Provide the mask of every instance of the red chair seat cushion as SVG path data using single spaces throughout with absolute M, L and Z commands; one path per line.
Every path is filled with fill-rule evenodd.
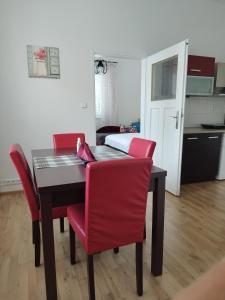
M 86 236 L 85 231 L 85 206 L 82 202 L 82 204 L 76 204 L 68 207 L 67 210 L 67 216 L 68 220 L 74 231 L 75 231 L 78 238 L 84 246 L 86 249 L 85 244 L 85 240 Z
M 57 207 L 52 209 L 52 215 L 53 219 L 55 219 L 65 217 L 67 216 L 67 207 L 65 206 L 61 207 Z
M 67 216 L 67 207 L 65 206 L 61 206 L 63 207 L 57 207 L 52 209 L 52 218 L 55 219 L 62 218 Z M 41 211 L 39 211 L 39 220 L 41 220 Z

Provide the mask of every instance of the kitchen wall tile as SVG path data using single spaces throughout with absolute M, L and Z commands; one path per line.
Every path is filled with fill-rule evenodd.
M 225 99 L 223 98 L 215 98 L 213 102 L 213 111 L 216 112 L 221 112 L 221 111 L 225 112 Z
M 212 106 L 210 102 L 207 99 L 203 98 L 194 97 L 192 98 L 187 99 L 187 102 L 189 99 L 190 103 L 190 112 L 193 113 L 210 113 L 208 112 L 212 111 Z
M 211 97 L 213 98 L 206 97 L 208 98 L 202 97 L 191 97 L 186 99 L 186 104 L 184 122 L 184 126 L 187 127 L 198 127 L 203 123 L 223 123 L 224 121 L 225 109 L 225 98 L 219 98 Z

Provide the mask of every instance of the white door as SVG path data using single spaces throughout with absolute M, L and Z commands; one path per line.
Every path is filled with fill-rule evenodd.
M 183 121 L 185 101 L 186 87 L 187 62 L 188 46 L 188 41 L 186 40 L 159 52 L 144 59 L 142 63 L 142 92 L 141 133 L 145 138 L 155 140 L 157 144 L 153 159 L 155 165 L 167 170 L 166 190 L 176 195 L 180 194 L 181 161 L 182 155 L 183 131 Z

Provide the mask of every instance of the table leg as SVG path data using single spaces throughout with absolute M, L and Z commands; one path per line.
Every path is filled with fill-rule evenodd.
M 47 300 L 57 300 L 57 292 L 56 273 L 55 262 L 54 239 L 53 227 L 52 212 L 52 203 L 51 194 L 45 193 L 40 194 L 41 217 L 42 230 L 43 250 L 44 262 L 45 274 L 46 292 Z
M 163 249 L 164 227 L 164 222 L 165 200 L 165 176 L 164 176 L 154 179 L 156 180 L 154 189 L 153 194 L 152 220 L 152 242 L 151 265 L 151 273 L 155 276 L 157 276 L 162 275 L 163 261 Z

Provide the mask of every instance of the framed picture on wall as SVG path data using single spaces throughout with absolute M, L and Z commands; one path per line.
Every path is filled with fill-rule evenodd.
M 35 46 L 29 45 L 28 44 L 27 49 L 28 71 L 29 77 L 48 78 L 52 78 L 59 79 L 60 77 L 60 71 L 59 52 L 59 48 L 51 47 Z

